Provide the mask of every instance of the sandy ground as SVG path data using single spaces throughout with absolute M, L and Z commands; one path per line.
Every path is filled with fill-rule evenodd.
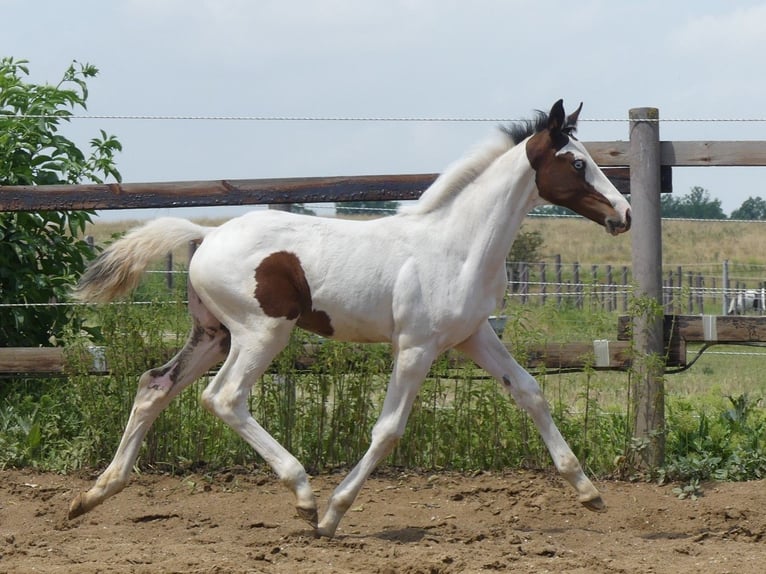
M 610 509 L 599 515 L 581 509 L 569 487 L 556 477 L 522 471 L 465 476 L 451 473 L 419 475 L 390 472 L 370 479 L 333 539 L 317 539 L 294 512 L 292 496 L 270 475 L 240 472 L 187 476 L 147 475 L 135 477 L 128 488 L 88 514 L 71 522 L 66 519 L 67 505 L 76 492 L 87 488 L 93 477 L 46 474 L 24 471 L 0 471 L 0 573 L 97 573 L 421 573 L 425 574 L 481 572 L 762 574 L 766 569 L 766 481 L 743 483 L 716 483 L 704 485 L 704 496 L 696 500 L 679 500 L 670 487 L 641 483 L 599 482 Z M 313 480 L 320 501 L 325 501 L 341 477 L 324 475 Z

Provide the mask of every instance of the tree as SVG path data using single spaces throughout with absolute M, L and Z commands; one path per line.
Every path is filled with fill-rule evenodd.
M 727 217 L 721 207 L 721 201 L 717 199 L 713 200 L 711 199 L 707 190 L 699 186 L 693 186 L 687 195 L 677 198 L 670 194 L 664 194 L 661 198 L 660 203 L 661 213 L 662 217 L 688 218 L 699 219 L 726 219 Z
M 759 197 L 748 197 L 738 209 L 734 210 L 731 214 L 731 219 L 744 220 L 766 220 L 766 201 Z
M 509 279 L 513 291 L 517 292 L 519 288 L 519 283 L 524 266 L 529 263 L 540 260 L 540 251 L 544 243 L 544 239 L 540 231 L 534 230 L 527 232 L 521 231 L 516 237 L 513 243 L 507 259 L 507 267 L 509 274 Z
M 109 177 L 122 180 L 114 162 L 114 154 L 122 149 L 118 140 L 102 131 L 90 141 L 90 154 L 86 156 L 76 144 L 59 133 L 61 122 L 67 122 L 76 108 L 85 109 L 88 93 L 86 80 L 97 75 L 97 67 L 72 62 L 57 85 L 37 85 L 24 81 L 29 74 L 28 61 L 0 58 L 0 185 L 17 185 L 68 184 L 86 181 L 98 183 Z M 85 211 L 46 211 L 42 212 L 0 213 L 0 304 L 15 306 L 0 306 L 0 346 L 32 346 L 54 344 L 72 315 L 66 307 L 44 305 L 64 300 L 67 292 L 92 255 L 89 246 L 80 238 L 94 213 Z M 26 304 L 45 304 L 41 306 L 23 306 Z

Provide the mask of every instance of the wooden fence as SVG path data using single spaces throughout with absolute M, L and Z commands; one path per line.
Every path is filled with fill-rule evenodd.
M 19 211 L 81 209 L 115 209 L 134 208 L 361 201 L 416 199 L 434 178 L 434 174 L 415 175 L 251 180 L 230 180 L 195 182 L 53 186 L 19 186 L 0 188 L 0 211 Z M 766 166 L 766 141 L 659 141 L 659 110 L 652 108 L 636 108 L 629 111 L 629 140 L 621 142 L 595 142 L 585 144 L 595 161 L 607 170 L 608 175 L 623 192 L 630 192 L 634 229 L 641 229 L 642 233 L 632 235 L 632 266 L 635 275 L 634 294 L 654 299 L 663 305 L 661 231 L 658 194 L 671 189 L 671 167 L 679 166 Z M 661 370 L 639 366 L 632 395 L 636 398 L 636 436 L 648 439 L 652 444 L 643 451 L 648 463 L 656 466 L 661 463 L 664 420 L 662 374 Z M 634 320 L 633 345 L 638 356 L 663 357 L 665 347 L 663 319 L 645 317 Z

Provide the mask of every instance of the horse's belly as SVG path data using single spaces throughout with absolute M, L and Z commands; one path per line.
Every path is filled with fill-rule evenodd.
M 375 313 L 372 308 L 360 313 L 351 313 L 347 310 L 327 308 L 323 309 L 319 305 L 316 310 L 321 310 L 329 319 L 330 331 L 321 332 L 312 325 L 310 320 L 306 320 L 302 317 L 298 320 L 297 325 L 302 328 L 329 338 L 342 341 L 368 343 L 390 341 L 392 328 L 390 320 Z

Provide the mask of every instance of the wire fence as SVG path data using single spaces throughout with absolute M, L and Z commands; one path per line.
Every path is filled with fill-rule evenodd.
M 4 113 L 0 109 L 0 116 L 4 119 L 46 119 L 87 120 L 157 121 L 246 122 L 329 122 L 394 123 L 505 123 L 526 121 L 530 118 L 478 117 L 463 117 L 459 116 L 445 117 L 405 116 L 352 116 L 266 115 L 186 114 L 75 114 L 67 112 L 52 114 L 18 114 Z M 757 117 L 749 118 L 644 118 L 642 122 L 705 123 L 764 123 L 766 119 Z M 578 122 L 605 123 L 625 123 L 633 121 L 629 118 L 583 118 L 578 118 Z
M 561 255 L 554 255 L 546 260 L 533 262 L 521 261 L 506 261 L 508 280 L 505 302 L 516 305 L 539 305 L 554 304 L 559 307 L 583 310 L 628 313 L 633 292 L 633 275 L 630 265 L 592 264 L 562 261 Z M 664 267 L 663 306 L 666 314 L 689 314 L 764 314 L 766 294 L 766 282 L 757 278 L 766 276 L 766 266 L 725 261 L 718 264 L 669 265 Z M 188 265 L 194 246 L 190 245 L 188 256 L 179 257 L 170 252 L 166 255 L 164 269 L 149 270 L 146 274 L 163 277 L 169 293 L 173 293 L 179 281 L 185 283 Z M 76 306 L 81 304 L 61 301 L 1 303 L 3 308 L 24 307 Z M 748 308 L 732 308 L 732 302 L 743 299 L 746 294 L 755 299 Z M 137 301 L 137 305 L 150 303 Z

